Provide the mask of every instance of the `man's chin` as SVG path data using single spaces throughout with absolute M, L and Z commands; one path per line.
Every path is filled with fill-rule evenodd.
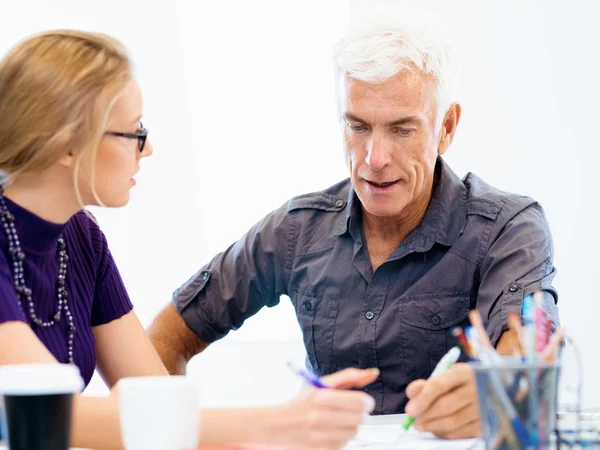
M 363 210 L 371 216 L 381 218 L 390 218 L 397 217 L 401 215 L 404 209 L 405 203 L 395 202 L 388 202 L 381 204 L 384 202 L 367 202 L 367 204 L 363 203 Z

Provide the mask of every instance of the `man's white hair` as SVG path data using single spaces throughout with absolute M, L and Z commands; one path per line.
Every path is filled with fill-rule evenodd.
M 338 112 L 341 112 L 340 104 L 341 86 L 345 75 L 361 81 L 372 83 L 382 83 L 404 70 L 418 70 L 433 77 L 438 87 L 436 119 L 436 131 L 439 127 L 450 105 L 456 101 L 456 92 L 458 77 L 458 65 L 444 24 L 439 17 L 429 11 L 395 7 L 374 9 L 361 13 L 359 18 L 351 21 L 346 34 L 334 47 L 333 61 L 334 59 L 338 104 Z

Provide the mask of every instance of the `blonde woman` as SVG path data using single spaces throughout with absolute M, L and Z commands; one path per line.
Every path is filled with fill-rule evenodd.
M 117 397 L 119 389 L 113 389 L 122 377 L 168 375 L 137 317 L 102 232 L 83 206 L 87 205 L 126 206 L 142 159 L 151 155 L 153 150 L 142 122 L 142 98 L 125 49 L 117 40 L 101 34 L 62 30 L 43 33 L 29 38 L 18 45 L 0 62 L 0 168 L 5 178 L 0 190 L 0 364 L 57 362 L 77 365 L 87 385 L 96 367 L 112 391 L 108 398 L 75 397 L 72 445 L 97 449 L 121 447 Z M 363 393 L 340 390 L 368 385 L 377 377 L 377 370 L 348 370 L 333 375 L 325 381 L 339 390 L 308 390 L 287 404 L 262 408 L 207 410 L 202 413 L 201 442 L 241 441 L 306 445 L 335 448 L 342 446 L 355 432 L 365 413 L 373 408 L 373 399 Z

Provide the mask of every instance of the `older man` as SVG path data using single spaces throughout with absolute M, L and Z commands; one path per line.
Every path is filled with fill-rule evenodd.
M 346 367 L 380 367 L 381 377 L 364 390 L 376 399 L 375 414 L 402 413 L 410 396 L 409 412 L 419 417 L 417 427 L 448 437 L 466 437 L 479 433 L 480 428 L 472 373 L 459 364 L 431 387 L 419 379 L 428 378 L 437 362 L 453 344 L 449 328 L 468 323 L 468 311 L 475 308 L 480 312 L 492 343 L 501 351 L 509 351 L 514 338 L 506 325 L 509 312 L 520 313 L 523 296 L 541 289 L 545 293 L 544 306 L 557 326 L 557 295 L 551 284 L 554 277 L 552 240 L 541 206 L 529 197 L 499 191 L 473 174 L 458 179 L 442 157 L 451 145 L 462 114 L 455 97 L 456 75 L 452 51 L 434 23 L 406 24 L 388 15 L 357 24 L 335 47 L 335 62 L 339 80 L 339 105 L 350 177 L 323 191 L 297 196 L 261 220 L 241 239 L 211 261 L 174 294 L 173 301 L 160 314 L 149 332 L 168 369 L 175 374 L 183 371 L 188 360 L 211 343 L 235 329 L 264 306 L 276 306 L 282 294 L 291 297 L 303 333 L 309 369 L 318 374 L 329 374 Z

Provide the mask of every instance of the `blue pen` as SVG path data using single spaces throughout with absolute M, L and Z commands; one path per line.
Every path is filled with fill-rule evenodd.
M 520 442 L 523 448 L 528 448 L 531 443 L 530 437 L 526 427 L 525 427 L 520 418 L 500 379 L 498 374 L 491 370 L 488 375 L 492 390 L 495 391 L 496 396 L 503 408 L 508 418 L 517 438 Z M 492 366 L 498 362 L 494 355 L 495 353 L 484 347 L 482 347 L 481 360 L 484 365 Z
M 319 388 L 329 388 L 320 378 L 299 367 L 295 366 L 292 362 L 288 361 L 287 364 L 290 369 L 295 373 L 301 377 L 308 383 L 314 387 Z
M 535 310 L 534 299 L 530 294 L 524 297 L 522 305 L 522 312 L 521 310 L 524 326 L 524 331 L 525 349 L 527 361 L 531 363 L 535 362 L 536 358 L 536 341 L 535 318 Z

